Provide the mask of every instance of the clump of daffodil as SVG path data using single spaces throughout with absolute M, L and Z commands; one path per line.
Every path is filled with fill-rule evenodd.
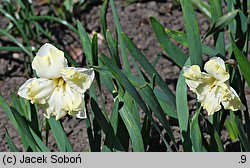
M 194 92 L 197 96 L 198 102 L 200 102 L 204 109 L 206 109 L 209 115 L 213 114 L 221 109 L 221 103 L 225 109 L 229 109 L 233 111 L 241 110 L 245 110 L 245 106 L 241 102 L 238 95 L 234 89 L 230 87 L 228 81 L 230 77 L 229 73 L 226 70 L 225 64 L 223 60 L 218 57 L 213 57 L 205 64 L 204 68 L 207 73 L 201 71 L 199 65 L 193 65 L 188 67 L 184 67 L 184 77 L 186 78 L 186 82 L 192 92 Z
M 68 67 L 63 51 L 59 50 L 51 44 L 45 43 L 38 51 L 38 52 L 34 58 L 32 64 L 32 69 L 34 69 L 36 73 L 39 78 L 32 78 L 27 80 L 20 88 L 17 94 L 22 97 L 31 101 L 31 103 L 36 103 L 40 104 L 43 109 L 45 113 L 45 117 L 50 118 L 50 116 L 55 116 L 57 120 L 63 117 L 67 114 L 75 116 L 79 118 L 86 118 L 86 111 L 85 107 L 84 94 L 91 85 L 94 78 L 94 73 L 93 69 L 79 68 L 72 67 Z

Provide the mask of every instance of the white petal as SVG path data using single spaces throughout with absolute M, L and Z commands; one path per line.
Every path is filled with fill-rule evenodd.
M 246 108 L 242 103 L 238 95 L 235 90 L 231 87 L 229 87 L 229 89 L 227 91 L 224 95 L 222 105 L 223 105 L 225 109 L 231 109 L 233 111 L 242 110 L 246 110 Z
M 221 105 L 220 104 L 222 100 L 222 93 L 221 95 L 220 90 L 221 88 L 217 86 L 215 86 L 215 87 L 208 91 L 205 97 L 204 101 L 201 102 L 201 104 L 204 108 L 205 109 L 207 110 L 208 114 L 209 115 L 213 115 L 213 114 L 221 109 Z
M 85 93 L 87 89 L 89 89 L 93 81 L 94 77 L 94 71 L 91 67 L 91 69 L 81 68 L 67 67 L 62 69 L 61 74 L 63 78 L 70 87 L 74 89 L 78 92 L 83 93 Z
M 84 101 L 84 97 L 82 93 L 80 93 L 73 89 L 69 87 L 70 86 L 66 84 L 65 87 L 58 87 L 53 91 L 51 95 L 48 99 L 47 104 L 44 108 L 46 112 L 45 116 L 49 118 L 51 116 L 55 116 L 57 120 L 63 117 L 68 113 L 70 115 L 76 116 L 77 115 L 82 118 L 87 118 L 83 115 L 85 115 L 85 107 L 83 108 Z M 78 114 L 80 113 L 81 115 Z
M 221 58 L 217 57 L 215 57 L 211 58 L 208 62 L 207 61 L 204 67 L 205 70 L 214 77 L 218 80 L 222 81 L 223 82 L 227 81 L 229 78 L 229 74 L 230 73 L 226 72 L 225 64 L 223 60 Z
M 64 53 L 60 50 L 57 49 L 57 48 L 50 44 L 46 43 L 39 49 L 37 54 L 34 58 L 32 63 L 32 67 L 36 72 L 39 77 L 48 79 L 57 78 L 61 76 L 60 72 L 62 68 L 67 67 L 67 61 L 64 56 Z
M 32 78 L 28 80 L 19 88 L 18 95 L 26 99 L 31 100 L 32 103 L 46 104 L 46 100 L 52 92 L 54 90 L 55 86 L 54 82 L 50 80 L 42 78 L 36 79 L 38 78 Z

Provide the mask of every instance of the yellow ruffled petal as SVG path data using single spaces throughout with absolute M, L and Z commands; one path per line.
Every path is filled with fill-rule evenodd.
M 69 68 L 63 68 L 61 71 L 62 78 L 66 81 L 67 85 L 68 85 L 72 88 L 76 90 L 76 91 L 81 93 L 85 93 L 87 89 L 89 89 L 93 81 L 94 77 L 94 71 L 91 67 L 91 69 L 81 68 L 67 67 Z
M 36 79 L 38 78 L 32 78 L 28 80 L 20 87 L 20 88 L 18 91 L 18 95 L 24 98 L 29 100 L 33 103 L 45 104 L 47 99 L 54 89 L 55 87 L 54 82 L 50 80 L 42 78 Z
M 242 103 L 238 95 L 232 87 L 229 87 L 225 93 L 223 98 L 222 105 L 223 105 L 225 109 L 229 109 L 233 111 L 242 110 L 246 110 L 246 108 Z
M 207 72 L 207 73 L 212 75 L 215 78 L 220 81 L 224 82 L 228 80 L 229 78 L 229 74 L 230 73 L 226 72 L 225 64 L 223 60 L 221 58 L 217 57 L 215 57 L 211 58 L 208 62 L 207 61 L 204 68 Z
M 37 75 L 42 78 L 52 79 L 53 78 L 58 78 L 61 76 L 60 72 L 62 68 L 67 67 L 67 61 L 64 57 L 64 53 L 60 50 L 57 49 L 57 48 L 50 44 L 46 43 L 40 48 L 37 54 L 34 58 L 32 63 L 32 67 L 36 72 Z

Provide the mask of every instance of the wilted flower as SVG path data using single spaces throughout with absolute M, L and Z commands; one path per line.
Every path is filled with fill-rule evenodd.
M 79 118 L 86 118 L 86 112 L 84 98 L 84 94 L 88 88 L 89 89 L 94 78 L 94 73 L 93 69 L 80 68 L 70 67 L 67 66 L 67 61 L 64 56 L 63 52 L 50 44 L 46 43 L 39 50 L 37 54 L 34 58 L 32 64 L 32 68 L 36 71 L 36 75 L 41 78 L 32 78 L 27 80 L 19 89 L 18 94 L 22 97 L 31 101 L 31 103 L 39 103 L 46 113 L 44 115 L 48 118 L 51 116 L 55 116 L 57 120 L 63 117 L 67 114 L 75 116 Z
M 194 92 L 197 96 L 197 98 L 203 108 L 207 110 L 209 116 L 216 112 L 221 109 L 221 103 L 225 109 L 230 109 L 233 111 L 241 110 L 245 110 L 245 106 L 241 102 L 237 94 L 233 88 L 229 86 L 228 80 L 230 76 L 226 69 L 224 61 L 220 57 L 215 57 L 206 62 L 204 69 L 207 73 L 201 71 L 199 66 L 195 65 L 188 67 L 184 67 L 184 75 L 186 79 L 186 82 L 192 92 Z

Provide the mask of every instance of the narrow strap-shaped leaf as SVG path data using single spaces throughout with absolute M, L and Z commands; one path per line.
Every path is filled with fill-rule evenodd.
M 213 152 L 224 152 L 224 148 L 222 142 L 222 140 L 221 140 L 219 135 L 216 129 L 212 123 L 211 123 L 206 119 L 205 118 L 207 125 L 208 131 L 211 137 L 210 142 L 210 146 Z
M 18 148 L 16 146 L 11 139 L 8 131 L 6 127 L 5 130 L 5 138 L 8 144 L 9 148 L 11 152 L 19 152 Z
M 121 66 L 121 62 L 119 57 L 118 48 L 118 44 L 117 40 L 113 38 L 112 34 L 108 29 L 106 32 L 106 41 L 111 57 L 115 62 L 119 68 L 123 67 Z
M 72 145 L 71 147 L 70 141 L 69 141 L 61 124 L 60 121 L 55 120 L 55 117 L 50 117 L 48 120 L 48 122 L 52 131 L 56 141 L 60 150 L 60 151 L 65 152 L 72 152 L 73 150 Z
M 175 110 L 168 102 L 168 96 L 158 88 L 156 88 L 158 87 L 154 88 L 154 93 L 156 96 L 160 104 L 164 111 L 165 115 L 169 115 L 169 116 L 177 119 L 177 114 Z M 124 72 L 127 77 L 131 83 L 135 86 L 139 88 L 144 85 L 149 84 L 149 83 L 139 77 L 134 75 L 130 73 Z
M 121 100 L 120 101 L 124 102 L 123 106 L 122 107 L 119 111 L 119 113 L 122 118 L 127 129 L 131 140 L 132 146 L 133 151 L 138 152 L 144 152 L 144 146 L 142 137 L 141 133 L 141 129 L 133 115 L 130 111 L 129 107 L 126 103 L 126 99 L 124 99 L 120 97 L 117 97 Z
M 169 36 L 177 42 L 186 47 L 190 47 L 188 45 L 186 33 L 175 30 L 172 30 L 168 28 L 165 29 L 165 30 L 168 36 Z M 202 44 L 202 53 L 207 55 L 211 57 L 219 56 L 220 54 L 219 52 L 209 47 L 205 44 Z
M 192 147 L 193 151 L 197 152 L 201 152 L 205 150 L 204 149 L 202 142 L 202 137 L 199 124 L 199 119 L 200 109 L 202 108 L 200 108 L 196 110 L 195 114 L 192 119 L 191 124 L 190 130 L 191 134 Z
M 77 21 L 77 25 L 78 31 L 82 44 L 83 51 L 85 54 L 87 58 L 88 63 L 91 65 L 93 65 L 92 51 L 91 42 L 91 41 L 86 31 L 80 22 L 81 21 Z
M 218 19 L 223 15 L 222 8 L 222 4 L 221 0 L 210 0 L 210 6 L 212 17 L 212 22 L 218 21 L 216 20 Z M 215 33 L 213 37 L 214 37 L 214 41 L 215 45 L 214 43 L 216 49 L 221 55 L 225 57 L 225 45 L 224 32 L 218 32 L 220 33 Z
M 153 91 L 150 87 L 149 85 L 144 85 L 146 86 L 142 86 L 139 90 L 139 92 L 144 99 L 143 99 L 148 105 L 162 125 L 164 129 L 165 129 L 167 133 L 174 145 L 177 151 L 178 151 L 174 136 L 173 135 L 173 134 L 168 121 L 167 120 L 162 108 L 155 95 Z
M 104 33 L 104 38 L 106 38 L 107 23 L 106 17 L 109 4 L 109 0 L 104 0 L 103 3 L 103 4 L 100 11 L 100 23 L 102 31 L 103 35 Z
M 233 39 L 232 34 L 231 37 L 231 42 L 235 56 L 239 65 L 240 69 L 240 70 L 242 74 L 246 80 L 248 84 L 249 88 L 250 86 L 250 63 L 248 59 L 246 57 L 240 50 L 237 46 L 234 40 Z
M 30 16 L 30 17 L 26 19 L 31 20 L 45 20 L 54 21 L 66 26 L 72 30 L 74 32 L 78 34 L 78 32 L 76 28 L 74 27 L 69 23 L 68 22 L 57 17 L 51 16 L 42 15 L 44 16 L 38 16 L 32 15 L 34 16 Z
M 212 25 L 211 27 L 204 37 L 203 40 L 207 37 L 215 33 L 219 32 L 224 29 L 224 28 L 230 24 L 237 15 L 239 12 L 238 10 L 234 10 L 230 12 L 217 19 Z
M 114 132 L 113 128 L 111 124 L 106 118 L 103 114 L 95 100 L 92 97 L 91 99 L 91 107 L 93 111 L 100 126 L 106 135 L 105 143 L 109 148 L 112 152 L 113 150 L 114 149 L 120 151 L 124 151 L 124 150 L 119 140 L 116 136 Z
M 126 49 L 122 36 L 122 31 L 118 16 L 118 15 L 115 5 L 114 0 L 110 0 L 110 3 L 112 11 L 114 18 L 116 29 L 118 37 L 118 38 L 120 45 L 122 56 L 123 61 L 124 65 L 125 71 L 131 71 L 130 65 L 126 51 Z
M 168 37 L 165 31 L 163 26 L 153 17 L 150 17 L 151 26 L 152 26 L 154 33 L 160 44 L 163 49 L 168 55 L 178 66 L 182 67 L 186 61 L 187 57 L 181 50 L 181 49 L 171 42 Z
M 151 126 L 151 122 L 147 116 L 145 116 L 143 122 L 143 124 L 141 132 L 143 140 L 144 145 L 144 149 L 146 152 L 147 148 L 148 143 L 149 145 L 150 134 Z
M 28 124 L 29 122 L 22 116 L 20 114 L 15 108 L 11 107 L 10 108 L 16 121 L 18 127 L 25 135 L 26 137 L 27 135 L 28 141 L 29 142 L 31 143 L 29 144 L 33 151 L 40 151 L 40 149 L 37 144 L 34 138 L 35 137 L 33 137 Z
M 172 151 L 168 143 L 163 136 L 159 127 L 156 123 L 142 98 L 138 92 L 135 88 L 130 82 L 127 78 L 122 72 L 122 71 L 117 68 L 112 62 L 112 61 L 103 54 L 101 54 L 101 58 L 104 63 L 109 67 L 111 72 L 114 76 L 122 85 L 125 89 L 146 114 L 149 118 L 153 125 L 156 129 L 160 135 L 162 137 L 165 144 L 168 148 L 169 151 Z
M 202 48 L 201 44 L 200 35 L 198 24 L 193 7 L 192 8 L 192 3 L 189 2 L 191 1 L 185 0 L 180 0 L 183 14 L 185 30 L 186 31 L 189 49 L 189 53 L 190 57 L 191 65 L 199 65 L 201 68 L 202 66 Z
M 180 73 L 180 75 L 177 82 L 176 93 L 176 100 L 178 120 L 180 128 L 181 138 L 182 136 L 183 147 L 184 151 L 192 151 L 192 145 L 190 137 L 190 133 L 189 116 L 189 111 L 187 97 L 187 86 L 185 81 L 185 77 L 183 75 L 184 72 L 183 69 L 182 70 Z M 186 63 L 185 66 L 190 66 L 190 58 L 189 58 Z
M 27 54 L 31 57 L 33 57 L 32 53 L 25 47 L 24 47 L 22 43 L 21 43 L 13 36 L 3 29 L 0 29 L 0 34 L 4 34 L 6 36 L 11 40 L 18 46 Z
M 240 141 L 243 146 L 245 150 L 245 151 L 249 152 L 250 151 L 250 147 L 248 138 L 245 132 L 244 127 L 242 121 L 238 118 L 236 117 L 235 119 L 238 127 L 239 137 Z
M 210 5 L 205 1 L 203 0 L 191 0 L 193 5 L 196 7 L 205 15 L 210 19 L 211 19 Z
M 123 38 L 128 49 L 133 57 L 141 64 L 143 68 L 146 72 L 147 73 L 151 76 L 153 76 L 155 73 L 156 78 L 156 82 L 159 86 L 166 94 L 167 97 L 168 95 L 168 101 L 167 101 L 175 110 L 175 97 L 174 95 L 165 82 L 161 77 L 157 71 L 156 71 L 152 65 L 146 58 L 143 54 L 136 46 L 128 36 L 124 33 L 123 34 Z

